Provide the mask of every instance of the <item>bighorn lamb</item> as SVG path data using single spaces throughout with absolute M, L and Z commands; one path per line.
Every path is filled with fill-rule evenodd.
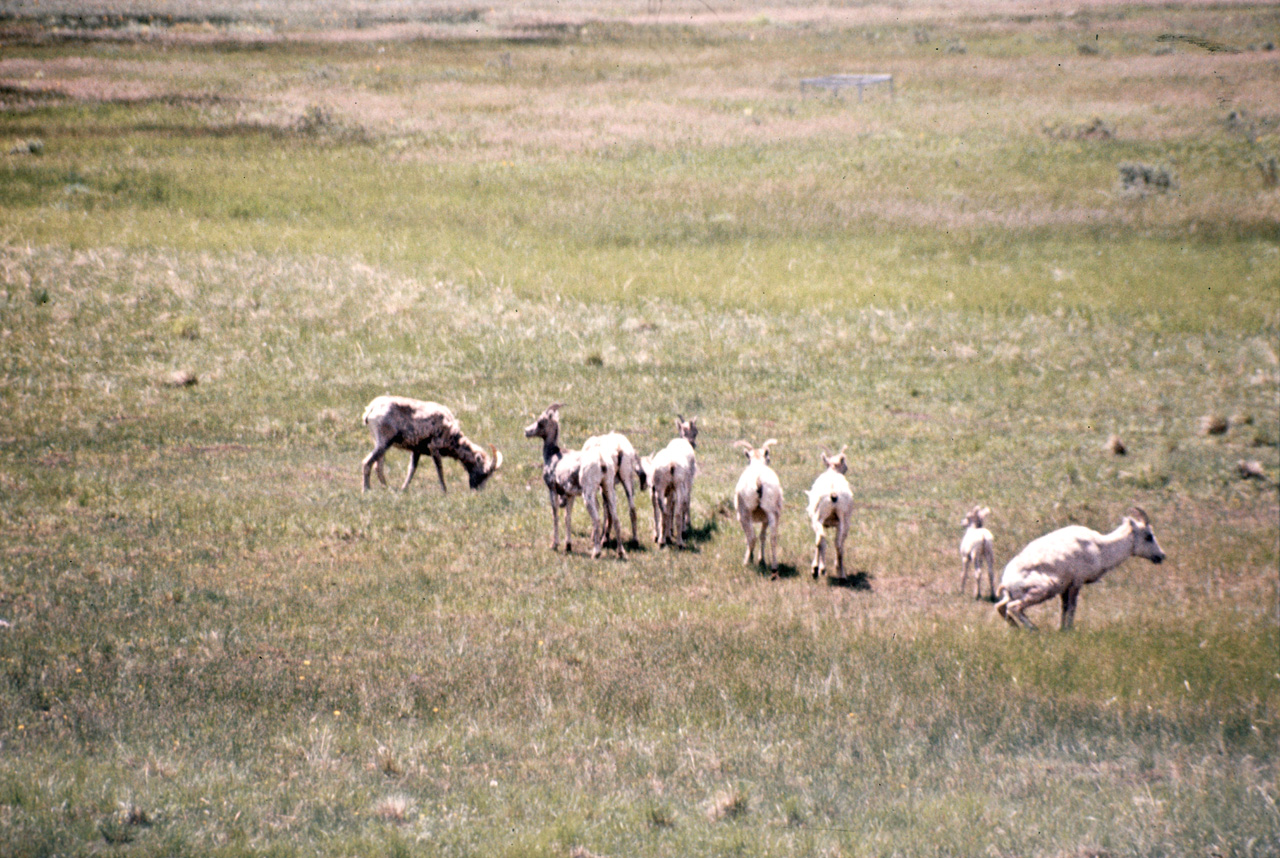
M 681 548 L 685 547 L 684 534 L 689 525 L 692 488 L 696 470 L 696 457 L 697 417 L 686 422 L 681 415 L 677 415 L 676 425 L 678 437 L 671 440 L 666 447 L 654 454 L 641 460 L 641 466 L 650 486 L 654 519 L 654 540 L 659 546 L 670 544 L 672 540 Z
M 1035 629 L 1034 624 L 1023 614 L 1026 608 L 1060 595 L 1062 603 L 1061 630 L 1070 630 L 1081 587 L 1096 582 L 1108 571 L 1132 556 L 1144 557 L 1158 565 L 1166 557 L 1156 540 L 1146 513 L 1139 508 L 1131 508 L 1116 529 L 1104 535 L 1082 526 L 1068 526 L 1033 540 L 1006 565 L 997 592 L 996 611 L 1012 625 Z
M 401 491 L 407 489 L 416 471 L 422 453 L 430 455 L 434 463 L 442 490 L 447 492 L 442 469 L 442 456 L 457 459 L 467 471 L 471 489 L 479 489 L 502 464 L 502 455 L 492 444 L 488 453 L 465 437 L 456 418 L 448 408 L 437 403 L 396 396 L 379 396 L 372 400 L 363 412 L 363 423 L 371 429 L 375 448 L 362 462 L 362 491 L 368 491 L 370 484 L 370 471 L 375 468 L 382 485 L 388 485 L 383 470 L 383 457 L 390 448 L 397 447 L 409 451 L 411 458 Z
M 588 450 L 563 451 L 558 444 L 560 402 L 548 407 L 536 421 L 525 428 L 525 437 L 539 437 L 543 439 L 543 478 L 548 490 L 553 516 L 553 550 L 559 546 L 559 508 L 565 508 L 565 552 L 571 551 L 571 515 L 575 497 L 582 496 L 592 521 L 592 558 L 601 556 L 605 536 L 598 507 L 598 492 L 603 489 L 607 514 L 617 520 L 614 490 L 615 464 L 598 446 Z M 626 556 L 620 538 L 617 543 L 618 557 Z
M 637 519 L 635 505 L 635 484 L 638 478 L 641 492 L 646 488 L 646 476 L 641 468 L 640 461 L 635 449 L 626 436 L 615 431 L 607 434 L 588 438 L 581 449 L 585 452 L 596 449 L 615 464 L 615 480 L 622 485 L 629 507 L 631 527 L 631 539 L 633 543 L 637 541 Z M 605 539 L 614 527 L 614 521 L 609 515 L 606 506 Z M 622 540 L 621 522 L 617 522 L 616 534 L 619 545 Z
M 837 576 L 844 578 L 844 545 L 849 531 L 853 508 L 853 499 L 851 489 L 846 477 L 847 469 L 846 444 L 835 457 L 829 457 L 824 451 L 821 457 L 826 470 L 817 477 L 808 493 L 807 512 L 816 538 L 814 555 L 812 563 L 812 574 L 815 579 L 826 574 L 825 554 L 826 550 L 825 530 L 832 527 L 836 529 L 835 546 L 837 561 Z
M 975 505 L 965 516 L 959 524 L 966 529 L 961 541 L 959 550 L 962 563 L 959 592 L 963 594 L 966 588 L 968 577 L 971 570 L 975 581 L 975 599 L 981 599 L 981 575 L 985 566 L 991 599 L 995 600 L 994 560 L 993 537 L 991 533 L 984 525 L 984 521 L 990 514 L 990 509 Z
M 756 542 L 753 523 L 761 522 L 760 545 L 760 562 L 764 562 L 766 538 L 771 541 L 771 560 L 769 564 L 773 579 L 777 578 L 777 551 L 778 531 L 783 499 L 783 492 L 779 478 L 769 465 L 770 459 L 769 448 L 778 441 L 770 438 L 758 450 L 745 440 L 736 441 L 734 446 L 743 450 L 749 462 L 735 486 L 734 505 L 747 541 L 747 551 L 744 557 L 744 565 L 750 565 Z

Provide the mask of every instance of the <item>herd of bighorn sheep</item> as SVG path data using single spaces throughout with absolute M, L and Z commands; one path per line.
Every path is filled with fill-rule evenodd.
M 565 450 L 559 445 L 561 403 L 553 403 L 524 430 L 525 437 L 542 439 L 542 473 L 552 512 L 552 550 L 559 547 L 559 512 L 565 510 L 565 552 L 571 551 L 571 516 L 574 500 L 581 495 L 592 522 L 591 557 L 600 557 L 612 531 L 618 558 L 625 557 L 622 523 L 617 506 L 617 486 L 621 484 L 629 508 L 632 543 L 638 539 L 634 491 L 650 489 L 654 520 L 653 539 L 659 545 L 685 546 L 696 467 L 697 418 L 675 420 L 676 437 L 655 454 L 641 458 L 625 435 L 615 432 L 588 438 L 578 450 Z M 972 572 L 976 597 L 981 599 L 983 571 L 998 615 L 1014 627 L 1035 629 L 1024 610 L 1059 595 L 1061 599 L 1061 630 L 1071 629 L 1080 591 L 1134 555 L 1158 564 L 1165 559 L 1145 511 L 1130 508 L 1117 528 L 1106 535 L 1075 524 L 1034 539 L 1008 562 L 997 586 L 994 571 L 994 537 L 984 525 L 991 509 L 975 504 L 962 520 L 960 593 L 964 592 Z M 447 492 L 441 458 L 456 458 L 467 471 L 471 489 L 480 489 L 504 461 L 495 445 L 486 450 L 465 437 L 454 414 L 441 404 L 396 396 L 378 396 L 367 405 L 362 418 L 373 436 L 374 448 L 362 462 L 362 490 L 368 491 L 373 470 L 385 487 L 382 459 L 393 446 L 412 454 L 401 490 L 408 488 L 423 452 L 432 458 L 442 490 Z M 771 464 L 770 448 L 778 441 L 770 437 L 759 449 L 746 440 L 735 441 L 748 460 L 733 492 L 733 504 L 746 540 L 745 566 L 751 564 L 759 542 L 759 562 L 778 578 L 778 531 L 783 508 L 783 487 Z M 816 537 L 811 569 L 814 579 L 826 574 L 827 529 L 835 528 L 836 577 L 845 577 L 844 546 L 853 516 L 853 495 L 848 479 L 847 445 L 834 456 L 822 451 L 823 469 L 808 492 L 807 517 Z

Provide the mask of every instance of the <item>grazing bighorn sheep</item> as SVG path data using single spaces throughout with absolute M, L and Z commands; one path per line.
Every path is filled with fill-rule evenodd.
M 383 457 L 390 448 L 396 447 L 410 451 L 411 458 L 401 491 L 407 489 L 414 475 L 421 455 L 425 453 L 431 456 L 443 491 L 447 492 L 442 469 L 442 456 L 457 459 L 468 472 L 470 488 L 479 490 L 502 463 L 502 454 L 492 444 L 488 453 L 465 437 L 456 418 L 448 408 L 435 402 L 427 402 L 399 396 L 380 396 L 373 399 L 363 412 L 363 423 L 371 429 L 375 448 L 362 462 L 362 492 L 370 489 L 370 472 L 375 468 L 382 485 L 388 485 L 383 472 Z
M 633 543 L 637 541 L 637 519 L 635 505 L 635 483 L 638 478 L 641 492 L 646 488 L 646 476 L 641 467 L 639 458 L 633 446 L 625 435 L 615 431 L 607 434 L 588 438 L 581 449 L 585 452 L 596 448 L 614 463 L 616 481 L 621 484 L 628 503 L 631 526 L 631 539 Z M 606 506 L 605 535 L 606 540 L 615 523 Z M 622 541 L 622 523 L 618 520 L 616 528 L 617 539 L 620 545 Z
M 981 575 L 985 566 L 991 599 L 995 600 L 994 560 L 993 537 L 991 533 L 984 525 L 984 519 L 990 515 L 990 509 L 976 504 L 965 516 L 959 524 L 966 529 L 961 541 L 959 551 L 962 562 L 959 591 L 964 594 L 970 570 L 975 580 L 975 599 L 981 599 Z
M 783 499 L 783 490 L 778 476 L 769 465 L 770 459 L 769 448 L 778 441 L 770 438 L 758 450 L 745 440 L 736 441 L 734 446 L 743 450 L 749 462 L 735 486 L 734 505 L 747 541 L 747 551 L 744 557 L 744 565 L 750 565 L 756 543 L 753 522 L 762 522 L 760 537 L 760 563 L 764 562 L 766 538 L 771 539 L 771 560 L 769 565 L 773 580 L 777 578 L 777 549 L 778 531 Z
M 1071 628 L 1079 594 L 1084 585 L 1096 582 L 1108 571 L 1132 556 L 1144 557 L 1158 565 L 1166 557 L 1156 540 L 1146 513 L 1138 507 L 1132 507 L 1115 530 L 1107 534 L 1101 534 L 1083 526 L 1068 526 L 1033 540 L 1006 565 L 997 592 L 996 611 L 1012 625 L 1032 629 L 1036 626 L 1023 614 L 1026 608 L 1060 595 L 1062 602 L 1061 629 L 1065 631 Z
M 845 475 L 848 469 L 845 445 L 836 456 L 830 457 L 824 451 L 821 457 L 826 470 L 817 477 L 808 493 L 808 516 L 816 538 L 812 569 L 812 574 L 815 579 L 821 574 L 825 575 L 826 529 L 833 526 L 836 530 L 835 545 L 837 561 L 837 576 L 844 578 L 844 545 L 849 531 L 853 508 L 853 499 L 850 486 Z
M 696 470 L 696 457 L 697 417 L 686 422 L 681 415 L 677 415 L 676 425 L 678 437 L 671 440 L 666 447 L 654 454 L 641 460 L 641 467 L 650 485 L 654 519 L 654 540 L 659 546 L 670 544 L 673 538 L 677 547 L 685 547 L 684 534 L 689 525 L 692 488 Z
M 614 462 L 597 446 L 589 450 L 564 451 L 558 446 L 560 402 L 548 407 L 536 421 L 525 428 L 525 437 L 541 437 L 543 441 L 543 478 L 548 490 L 553 516 L 552 550 L 557 549 L 559 541 L 559 509 L 565 508 L 565 552 L 571 551 L 571 515 L 575 497 L 582 496 L 592 521 L 592 557 L 600 557 L 605 536 L 598 507 L 597 493 L 603 489 L 607 514 L 616 519 Z M 618 557 L 626 556 L 620 538 L 617 544 Z

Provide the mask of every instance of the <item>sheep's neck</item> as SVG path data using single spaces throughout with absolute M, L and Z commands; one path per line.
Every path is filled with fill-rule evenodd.
M 483 473 L 487 467 L 486 454 L 484 450 L 463 436 L 452 450 L 440 450 L 442 455 L 449 455 L 455 458 L 471 473 Z
M 1129 524 L 1125 522 L 1108 534 L 1100 535 L 1098 542 L 1100 564 L 1099 575 L 1119 565 L 1133 554 L 1133 531 Z
M 563 456 L 563 452 L 558 445 L 556 436 L 553 435 L 544 439 L 543 455 L 545 466 L 551 466 Z

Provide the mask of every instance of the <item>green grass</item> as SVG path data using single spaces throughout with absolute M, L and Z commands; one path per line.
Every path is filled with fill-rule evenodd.
M 72 87 L 0 111 L 0 139 L 44 141 L 44 152 L 0 159 L 0 578 L 0 783 L 0 851 L 14 855 L 1275 855 L 1279 853 L 1280 595 L 1278 202 L 1254 164 L 1276 148 L 1275 64 L 1264 50 L 1207 55 L 1157 35 L 1184 31 L 1240 47 L 1274 38 L 1274 9 L 1115 7 L 1078 20 L 975 15 L 898 26 L 714 21 L 691 27 L 605 21 L 549 40 L 325 39 L 263 45 L 45 39 L 16 26 L 5 51 L 44 73 L 0 65 L 0 83 Z M 566 444 L 616 427 L 647 453 L 668 440 L 676 412 L 701 419 L 690 551 L 654 550 L 647 498 L 627 560 L 589 560 L 580 503 L 574 554 L 553 553 L 538 448 L 521 430 L 551 400 L 562 400 Z M 991 507 L 1000 562 L 1045 530 L 1075 522 L 1108 530 L 1134 502 L 1149 511 L 1169 562 L 1130 562 L 1085 591 L 1073 633 L 1015 634 L 984 604 L 956 595 L 960 515 L 977 500 Z M 363 404 L 384 391 L 448 402 L 471 438 L 504 451 L 503 471 L 478 494 L 450 461 L 446 496 L 427 467 L 407 493 L 359 491 Z M 779 438 L 774 461 L 787 493 L 780 582 L 740 563 L 744 543 L 729 503 L 743 439 Z M 848 444 L 857 505 L 847 586 L 811 581 L 802 494 L 819 470 L 818 449 Z M 797 78 L 842 64 L 855 47 L 859 60 L 899 75 L 896 99 L 799 98 Z M 1161 163 L 1178 176 L 1171 193 L 1124 193 L 1117 163 Z M 1118 128 L 1110 141 L 1059 134 L 1097 114 Z M 1269 479 L 1241 480 L 1237 461 L 1259 460 Z M 1228 418 L 1225 435 L 1200 434 L 1209 414 Z M 1252 118 L 1250 134 L 1225 124 L 1232 108 Z M 1110 433 L 1124 437 L 1127 457 L 1103 452 Z M 1096 31 L 1101 54 L 1077 50 Z M 1055 605 L 1032 613 L 1052 629 Z M 1235 89 L 1212 89 L 1223 67 Z

